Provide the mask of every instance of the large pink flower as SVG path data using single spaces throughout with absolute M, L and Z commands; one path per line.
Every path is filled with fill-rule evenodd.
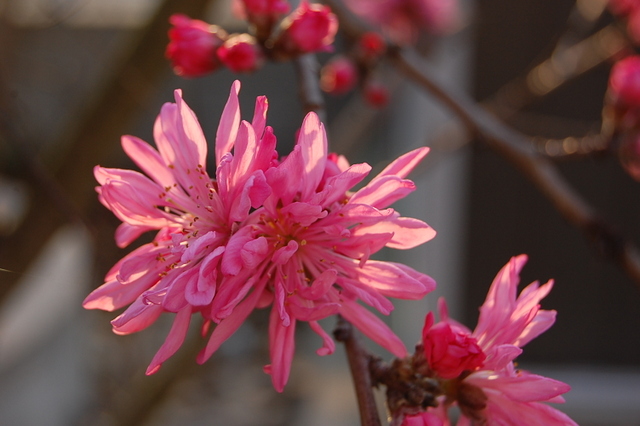
M 374 340 L 399 357 L 407 355 L 403 344 L 379 318 L 361 305 L 360 301 L 387 315 L 394 307 L 387 298 L 419 299 L 436 286 L 432 279 L 402 264 L 369 260 L 370 255 L 385 247 L 408 249 L 431 239 L 436 233 L 421 220 L 402 217 L 387 206 L 414 191 L 414 184 L 404 178 L 429 151 L 422 147 L 399 158 L 355 194 L 349 190 L 364 179 L 372 168 L 365 164 L 349 166 L 344 158 L 327 154 L 327 142 L 323 126 L 313 112 L 305 117 L 296 147 L 286 158 L 278 162 L 272 129 L 265 126 L 267 100 L 263 97 L 258 98 L 252 123 L 240 122 L 237 81 L 233 86 L 216 135 L 216 175 L 214 180 L 206 173 L 206 143 L 195 117 L 176 91 L 176 104 L 166 104 L 157 120 L 154 134 L 158 151 L 133 136 L 123 138 L 123 148 L 145 173 L 96 167 L 100 200 L 123 221 L 115 238 L 124 247 L 145 231 L 158 230 L 155 239 L 126 256 L 107 273 L 106 282 L 87 297 L 83 306 L 113 311 L 129 304 L 129 308 L 112 322 L 115 333 L 126 334 L 145 329 L 163 312 L 177 313 L 172 329 L 146 372 L 151 374 L 182 345 L 192 314 L 198 313 L 205 319 L 205 331 L 211 323 L 217 324 L 197 361 L 204 362 L 232 335 L 254 309 L 271 305 L 270 336 L 271 364 L 266 367 L 277 390 L 281 392 L 288 379 L 294 348 L 295 323 L 305 321 L 325 341 L 318 354 L 333 353 L 334 343 L 317 321 L 339 313 Z
M 322 355 L 334 352 L 334 343 L 317 321 L 338 312 L 372 339 L 400 358 L 406 355 L 406 350 L 398 337 L 375 315 L 356 302 L 360 300 L 384 314 L 389 314 L 394 307 L 387 298 L 420 299 L 435 287 L 434 281 L 425 275 L 398 263 L 370 260 L 369 256 L 384 247 L 409 249 L 429 240 L 436 234 L 428 225 L 417 219 L 402 217 L 387 206 L 414 191 L 414 184 L 404 178 L 429 151 L 425 148 L 417 149 L 397 159 L 365 186 L 353 194 L 349 190 L 364 179 L 372 168 L 366 164 L 349 165 L 344 158 L 327 154 L 327 142 L 324 128 L 314 113 L 309 113 L 304 120 L 295 149 L 278 166 L 265 171 L 267 181 L 273 192 L 264 202 L 264 207 L 252 213 L 247 225 L 230 239 L 229 245 L 241 247 L 233 273 L 243 276 L 243 269 L 249 269 L 252 284 L 256 291 L 243 309 L 238 309 L 215 329 L 209 344 L 201 354 L 200 361 L 206 360 L 239 325 L 254 305 L 272 303 L 270 323 L 270 344 L 271 364 L 265 368 L 279 392 L 287 382 L 294 350 L 294 331 L 298 321 L 308 322 L 313 330 L 320 335 L 325 343 L 318 353 Z
M 486 357 L 483 363 L 461 376 L 462 380 L 453 382 L 454 393 L 462 412 L 462 424 L 471 424 L 471 419 L 486 419 L 491 424 L 564 425 L 576 425 L 569 417 L 550 406 L 545 402 L 564 402 L 561 395 L 571 390 L 567 384 L 548 378 L 516 369 L 513 360 L 522 353 L 521 347 L 551 327 L 555 321 L 556 311 L 541 310 L 539 303 L 550 291 L 553 285 L 552 280 L 541 286 L 536 282 L 529 284 L 516 298 L 519 274 L 527 259 L 524 254 L 513 258 L 501 270 L 493 281 L 485 301 L 481 308 L 478 323 L 473 332 L 448 317 L 445 301 L 440 301 L 440 313 L 442 321 L 475 341 Z
M 230 250 L 226 248 L 229 238 L 248 217 L 251 209 L 259 208 L 271 191 L 264 174 L 274 158 L 275 138 L 270 127 L 265 127 L 267 101 L 263 96 L 257 99 L 253 123 L 240 122 L 237 94 L 240 86 L 237 81 L 233 86 L 216 135 L 216 162 L 225 165 L 217 170 L 215 181 L 206 172 L 207 144 L 197 119 L 182 99 L 180 90 L 175 93 L 176 103 L 165 103 L 155 123 L 154 134 L 157 150 L 138 138 L 128 136 L 122 137 L 122 145 L 126 153 L 147 175 L 129 170 L 95 167 L 95 175 L 100 185 L 97 189 L 100 201 L 123 222 L 116 231 L 116 240 L 119 246 L 125 247 L 146 231 L 158 231 L 153 242 L 143 245 L 126 256 L 109 271 L 102 286 L 91 293 L 84 301 L 84 308 L 112 311 L 130 304 L 129 309 L 112 321 L 114 333 L 125 334 L 140 331 L 155 321 L 162 312 L 176 312 L 174 324 L 165 343 L 157 353 L 147 371 L 150 375 L 178 349 L 184 340 L 192 313 L 199 312 L 208 320 L 226 315 L 211 309 L 221 290 L 231 286 L 240 294 L 250 290 L 222 272 Z

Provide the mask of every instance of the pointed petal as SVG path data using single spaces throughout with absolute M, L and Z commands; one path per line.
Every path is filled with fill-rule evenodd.
M 200 364 L 204 363 L 220 346 L 225 341 L 239 328 L 253 310 L 261 296 L 264 286 L 259 288 L 255 288 L 252 293 L 236 306 L 232 313 L 219 323 L 215 328 L 205 348 L 197 355 L 197 362 Z
M 216 136 L 216 146 L 215 150 L 216 158 L 216 165 L 222 160 L 223 155 L 231 151 L 235 142 L 241 118 L 239 105 L 238 94 L 241 86 L 240 81 L 236 80 L 232 85 L 229 97 L 223 111 L 217 131 Z
M 324 127 L 315 113 L 309 112 L 303 121 L 298 140 L 298 144 L 301 148 L 302 159 L 305 179 L 302 183 L 302 200 L 305 201 L 315 193 L 322 178 L 324 173 L 327 154 L 327 139 Z
M 159 370 L 162 364 L 178 350 L 184 341 L 189 327 L 191 315 L 191 308 L 187 306 L 177 313 L 170 331 L 164 343 L 155 355 L 147 369 L 145 374 L 149 375 L 153 374 Z
M 323 341 L 323 346 L 315 352 L 319 355 L 323 356 L 332 354 L 335 350 L 335 343 L 333 340 L 319 324 L 317 321 L 310 321 L 309 324 L 313 331 L 321 337 Z
M 271 375 L 273 386 L 277 392 L 283 392 L 285 386 L 289 378 L 295 347 L 295 343 L 294 338 L 296 321 L 292 320 L 288 326 L 283 325 L 277 310 L 274 306 L 271 312 L 269 327 L 271 364 L 265 367 L 265 372 Z
M 411 151 L 399 157 L 386 167 L 377 177 L 387 176 L 392 175 L 401 178 L 405 178 L 429 152 L 430 148 L 426 147 L 422 147 Z
M 400 338 L 394 334 L 392 330 L 382 321 L 372 313 L 363 307 L 352 301 L 346 300 L 342 303 L 341 313 L 344 317 L 368 337 L 386 349 L 398 358 L 404 358 L 407 354 L 406 348 Z
M 256 100 L 254 112 L 253 119 L 251 124 L 253 128 L 258 139 L 261 139 L 265 128 L 267 115 L 268 105 L 268 99 L 264 96 L 257 96 Z

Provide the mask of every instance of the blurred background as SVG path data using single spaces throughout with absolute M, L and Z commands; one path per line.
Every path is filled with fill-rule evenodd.
M 130 249 L 119 250 L 112 239 L 118 220 L 97 202 L 92 166 L 134 168 L 118 145 L 121 134 L 132 134 L 151 142 L 153 121 L 163 103 L 173 101 L 173 89 L 180 88 L 211 142 L 232 81 L 240 78 L 243 118 L 250 117 L 256 95 L 267 95 L 270 102 L 269 121 L 279 139 L 279 153 L 288 152 L 303 116 L 293 63 L 270 63 L 253 75 L 234 75 L 224 70 L 203 78 L 187 80 L 174 76 L 165 55 L 169 14 L 179 12 L 240 31 L 243 23 L 232 18 L 227 0 L 0 0 L 0 349 L 0 425 L 353 425 L 359 422 L 344 352 L 339 344 L 335 355 L 322 358 L 314 355 L 320 341 L 301 326 L 292 377 L 284 393 L 276 394 L 261 367 L 268 362 L 266 312 L 258 312 L 202 367 L 194 362 L 202 341 L 195 336 L 151 378 L 143 373 L 166 335 L 171 317 L 131 337 L 112 335 L 109 322 L 116 314 L 82 310 L 81 301 L 101 283 L 105 272 Z M 356 93 L 326 100 L 330 150 L 347 155 L 351 163 L 368 161 L 377 171 L 398 155 L 426 143 L 433 148 L 427 161 L 411 175 L 419 189 L 395 207 L 405 216 L 422 218 L 439 232 L 434 240 L 410 252 L 382 252 L 386 258 L 404 262 L 435 278 L 440 288 L 421 302 L 399 301 L 388 322 L 410 348 L 418 341 L 426 312 L 434 308 L 438 296 L 446 296 L 453 317 L 472 327 L 493 277 L 511 256 L 527 252 L 530 260 L 523 273 L 523 283 L 554 278 L 557 285 L 541 305 L 559 311 L 555 327 L 527 346 L 519 366 L 567 382 L 573 387 L 561 409 L 582 425 L 640 425 L 640 287 L 616 265 L 606 259 L 606 247 L 596 246 L 562 218 L 546 198 L 514 167 L 478 141 L 469 140 L 461 124 L 435 100 L 383 64 L 379 71 L 389 84 L 393 97 L 385 108 L 373 109 Z M 538 64 L 551 56 L 559 42 L 572 42 L 596 33 L 613 22 L 602 0 L 478 0 L 463 2 L 464 24 L 456 33 L 440 38 L 424 37 L 417 46 L 439 78 L 449 86 L 491 105 L 509 125 L 535 138 L 531 143 L 598 133 L 611 61 L 600 59 L 578 75 L 549 90 L 511 91 Z M 562 176 L 625 238 L 640 243 L 640 185 L 626 174 L 613 154 L 558 161 Z M 556 145 L 540 143 L 541 152 L 552 157 Z M 333 319 L 323 323 L 331 331 Z

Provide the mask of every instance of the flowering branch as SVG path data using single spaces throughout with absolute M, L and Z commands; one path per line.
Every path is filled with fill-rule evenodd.
M 361 426 L 379 426 L 381 425 L 374 396 L 372 390 L 373 385 L 369 367 L 372 357 L 361 345 L 352 325 L 343 318 L 339 316 L 339 321 L 334 332 L 334 337 L 339 341 L 344 343 L 346 350 L 351 373 L 355 387 L 361 421 Z
M 446 89 L 429 74 L 427 65 L 423 63 L 418 68 L 415 64 L 418 58 L 409 58 L 409 54 L 399 49 L 391 50 L 389 55 L 398 70 L 436 97 L 457 115 L 467 128 L 472 133 L 515 165 L 521 170 L 552 203 L 565 219 L 585 232 L 601 249 L 604 254 L 621 265 L 628 275 L 640 286 L 640 254 L 635 246 L 613 231 L 599 216 L 596 212 L 562 177 L 552 163 L 535 152 L 532 148 L 527 137 L 505 126 L 501 122 L 470 99 Z

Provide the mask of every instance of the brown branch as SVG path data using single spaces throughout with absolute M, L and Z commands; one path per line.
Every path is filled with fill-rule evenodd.
M 361 422 L 361 426 L 381 426 L 380 418 L 378 414 L 377 407 L 372 389 L 373 385 L 369 367 L 372 357 L 361 345 L 358 337 L 352 325 L 341 317 L 339 317 L 339 321 L 334 332 L 336 340 L 343 342 L 346 348 L 349 365 L 355 388 L 358 404 Z
M 297 57 L 294 61 L 298 77 L 298 86 L 299 96 L 301 100 L 305 114 L 312 111 L 317 113 L 321 122 L 326 122 L 326 116 L 324 100 L 322 93 L 319 86 L 319 65 L 314 54 L 306 54 Z
M 620 264 L 630 277 L 640 286 L 640 257 L 635 247 L 611 230 L 595 211 L 566 181 L 551 162 L 536 153 L 533 149 L 527 137 L 503 125 L 500 121 L 469 98 L 446 89 L 432 77 L 426 64 L 415 65 L 419 59 L 414 56 L 410 58 L 408 53 L 396 49 L 389 53 L 391 59 L 399 71 L 440 100 L 445 105 L 464 123 L 468 130 L 493 149 L 502 155 L 524 173 L 549 200 L 567 221 L 580 229 L 600 246 L 608 257 Z

